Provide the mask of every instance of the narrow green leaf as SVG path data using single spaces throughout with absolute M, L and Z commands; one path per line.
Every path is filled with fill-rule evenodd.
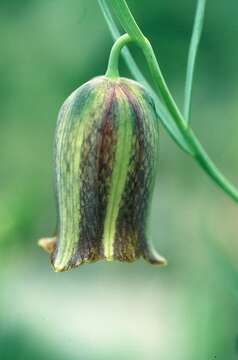
M 187 68 L 185 87 L 184 111 L 184 117 L 186 122 L 188 123 L 190 119 L 191 107 L 192 89 L 194 73 L 195 66 L 198 48 L 200 41 L 203 27 L 205 10 L 206 0 L 198 0 L 194 22 L 193 30 L 191 38 L 188 57 Z

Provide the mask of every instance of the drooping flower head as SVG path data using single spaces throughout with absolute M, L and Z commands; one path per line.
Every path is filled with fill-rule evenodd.
M 165 263 L 164 259 L 154 251 L 147 238 L 148 230 L 148 218 L 157 169 L 158 159 L 158 121 L 153 101 L 147 91 L 137 82 L 124 78 L 111 79 L 103 76 L 93 79 L 75 90 L 63 104 L 58 117 L 55 141 L 55 174 L 58 218 L 57 223 L 56 238 L 42 240 L 41 245 L 50 251 L 52 264 L 55 271 L 65 271 L 85 263 L 96 261 L 100 259 L 126 261 L 131 262 L 138 258 L 143 257 L 151 263 L 161 265 Z

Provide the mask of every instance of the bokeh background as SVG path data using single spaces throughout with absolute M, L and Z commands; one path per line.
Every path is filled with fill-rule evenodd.
M 181 152 L 162 128 L 159 172 L 151 217 L 151 237 L 156 246 L 169 261 L 169 267 L 162 269 L 154 268 L 141 260 L 134 264 L 106 263 L 87 265 L 68 273 L 53 273 L 49 265 L 47 255 L 37 247 L 37 239 L 52 234 L 55 226 L 55 207 L 53 187 L 52 148 L 57 113 L 62 102 L 77 87 L 90 78 L 104 73 L 112 41 L 96 0 L 0 0 L 0 265 L 0 359 L 89 360 L 135 360 L 232 360 L 238 359 L 238 258 L 237 234 L 238 207 L 208 178 L 191 158 Z M 229 0 L 229 4 L 225 1 L 208 1 L 205 24 L 195 75 L 192 119 L 194 129 L 212 157 L 229 178 L 238 185 L 237 161 L 238 139 L 238 46 L 237 0 Z M 174 0 L 127 0 L 144 32 L 151 40 L 168 83 L 180 106 L 182 105 L 187 53 L 196 1 L 182 0 L 176 6 Z M 140 53 L 132 48 L 140 67 L 146 71 L 145 63 Z M 123 75 L 130 76 L 122 62 L 121 67 Z

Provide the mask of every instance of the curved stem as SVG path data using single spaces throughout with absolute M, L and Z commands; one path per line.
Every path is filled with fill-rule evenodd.
M 189 129 L 188 132 L 188 136 L 191 142 L 191 144 L 194 148 L 196 152 L 195 157 L 198 162 L 200 165 L 211 177 L 220 188 L 235 201 L 238 202 L 238 191 L 236 187 L 230 183 L 228 179 L 226 179 L 216 166 L 210 159 L 208 155 L 196 137 L 191 129 Z
M 155 55 L 152 47 L 148 39 L 144 38 L 143 42 L 139 43 L 145 56 L 147 62 L 153 79 L 156 87 L 163 99 L 167 107 L 178 127 L 184 135 L 188 127 L 188 126 L 184 120 L 170 92 L 165 80 L 163 76 Z
M 110 53 L 108 65 L 107 70 L 105 76 L 111 78 L 119 77 L 119 58 L 121 51 L 122 48 L 128 43 L 132 41 L 132 40 L 128 34 L 124 34 L 123 36 L 119 37 L 113 46 Z
M 177 126 L 172 117 L 165 106 L 162 100 L 159 98 L 154 90 L 141 72 L 127 47 L 122 49 L 122 54 L 127 65 L 131 73 L 135 79 L 145 86 L 150 93 L 155 102 L 156 110 L 162 124 L 179 147 L 188 154 L 193 154 L 188 143 L 181 133 Z M 98 0 L 101 10 L 104 16 L 112 36 L 115 41 L 120 37 L 120 33 L 113 19 L 109 9 L 107 5 L 106 0 Z
M 221 188 L 232 198 L 238 203 L 238 190 L 222 175 L 213 162 L 212 162 L 200 143 L 196 138 L 194 134 L 184 119 L 175 102 L 168 88 L 161 71 L 152 47 L 150 43 L 143 35 L 131 13 L 125 1 L 126 0 L 109 0 L 118 17 L 122 26 L 128 33 L 131 39 L 135 40 L 141 48 L 144 54 L 151 72 L 154 82 L 177 126 L 186 140 L 190 145 L 193 151 L 192 156 L 197 160 L 200 165 Z
M 176 104 L 171 95 L 166 83 L 164 79 L 155 55 L 152 47 L 148 39 L 145 38 L 145 37 L 139 28 L 125 0 L 109 0 L 110 3 L 124 30 L 129 34 L 131 38 L 135 40 L 142 50 L 148 63 L 155 85 L 161 94 L 165 103 L 166 104 L 178 127 L 186 129 L 187 125 L 179 111 Z

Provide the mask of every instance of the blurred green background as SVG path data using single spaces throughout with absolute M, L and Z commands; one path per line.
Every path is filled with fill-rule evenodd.
M 90 78 L 104 73 L 112 41 L 96 0 L 0 0 L 0 32 L 1 36 L 0 75 L 0 280 L 0 359 L 89 360 L 110 359 L 135 360 L 232 360 L 238 359 L 238 258 L 237 231 L 238 207 L 215 186 L 194 161 L 181 152 L 162 129 L 159 175 L 154 198 L 151 219 L 151 236 L 156 246 L 169 261 L 169 267 L 162 269 L 155 268 L 142 261 L 133 264 L 105 263 L 87 265 L 68 273 L 53 274 L 46 255 L 37 246 L 37 238 L 51 235 L 55 226 L 55 206 L 53 189 L 52 146 L 57 113 L 62 102 L 77 87 Z M 229 0 L 229 7 L 226 1 L 208 1 L 204 30 L 195 75 L 193 106 L 193 127 L 213 159 L 230 179 L 238 184 L 237 162 L 238 142 L 238 91 L 237 0 Z M 180 106 L 182 105 L 187 53 L 196 1 L 181 0 L 178 5 L 172 0 L 127 0 L 144 32 L 151 40 L 168 83 Z M 146 74 L 145 63 L 139 52 L 133 48 L 137 61 Z M 121 67 L 123 75 L 130 76 L 122 62 Z

